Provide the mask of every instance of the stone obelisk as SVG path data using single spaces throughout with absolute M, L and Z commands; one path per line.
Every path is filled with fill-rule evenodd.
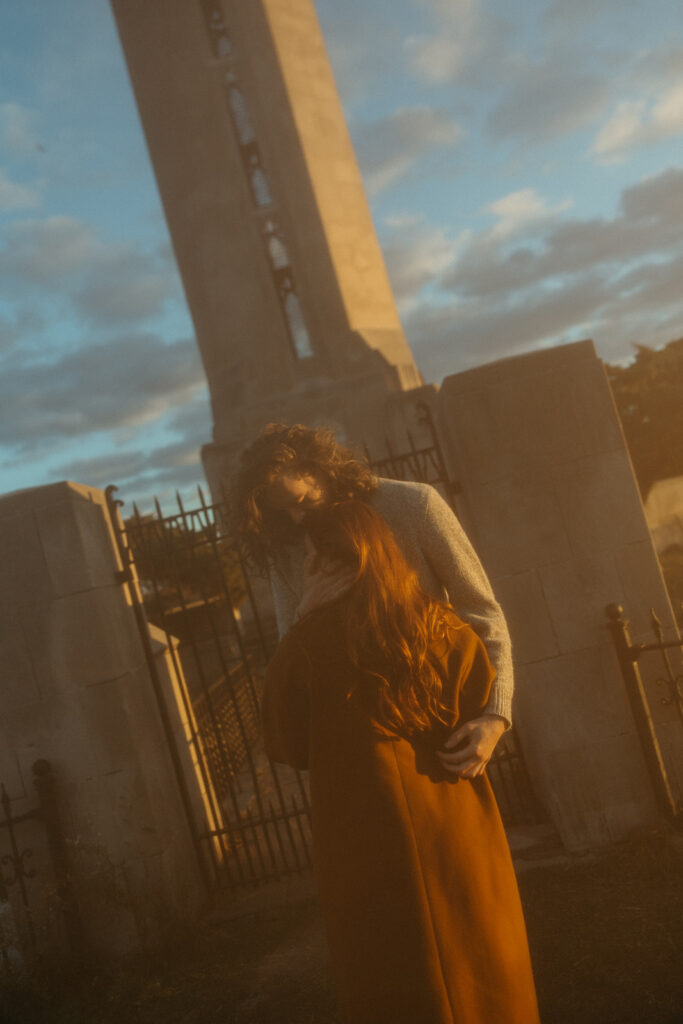
M 383 410 L 389 397 L 422 384 L 401 326 L 312 0 L 111 0 L 207 376 L 214 421 L 214 441 L 203 448 L 204 467 L 213 491 L 237 452 L 268 420 L 334 425 L 345 438 L 370 444 L 381 434 Z

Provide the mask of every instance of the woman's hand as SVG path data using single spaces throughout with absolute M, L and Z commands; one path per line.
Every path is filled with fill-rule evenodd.
M 472 719 L 454 731 L 437 755 L 445 770 L 462 778 L 475 778 L 483 773 L 506 726 L 505 718 L 492 714 L 485 714 L 477 718 Z
M 316 550 L 309 550 L 304 562 L 304 582 L 302 596 L 296 612 L 296 620 L 300 618 L 317 608 L 334 600 L 349 590 L 355 579 L 355 574 L 353 570 L 336 562 L 321 562 Z

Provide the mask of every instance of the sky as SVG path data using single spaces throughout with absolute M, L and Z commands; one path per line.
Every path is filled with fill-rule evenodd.
M 428 382 L 498 358 L 591 337 L 605 362 L 627 362 L 636 343 L 659 347 L 683 333 L 683 21 L 669 0 L 410 0 L 315 0 L 405 331 L 423 375 Z M 151 495 L 186 494 L 203 482 L 198 448 L 212 437 L 205 378 L 108 0 L 24 0 L 0 6 L 0 493 L 67 479 L 99 487 L 115 482 L 125 503 L 148 507 Z

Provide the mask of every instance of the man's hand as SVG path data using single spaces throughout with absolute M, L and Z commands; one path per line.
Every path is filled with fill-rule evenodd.
M 469 779 L 477 777 L 483 773 L 506 726 L 505 720 L 496 714 L 485 714 L 477 718 L 473 719 L 456 729 L 437 754 L 442 765 L 448 772 Z
M 314 550 L 309 550 L 304 563 L 304 576 L 302 598 L 297 608 L 296 619 L 300 618 L 317 608 L 332 601 L 341 596 L 350 588 L 355 579 L 355 572 L 351 569 L 336 563 L 325 562 L 321 565 L 319 557 Z

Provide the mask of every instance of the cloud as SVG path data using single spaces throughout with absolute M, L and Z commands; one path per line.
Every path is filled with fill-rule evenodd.
M 207 386 L 203 383 L 185 400 L 177 399 L 155 427 L 162 426 L 164 434 L 177 440 L 149 445 L 145 427 L 114 429 L 113 445 L 120 438 L 125 445 L 125 450 L 113 450 L 102 455 L 71 458 L 56 465 L 49 473 L 50 478 L 60 480 L 69 479 L 95 487 L 104 488 L 113 482 L 121 488 L 117 497 L 124 501 L 123 515 L 131 515 L 133 501 L 143 510 L 152 506 L 152 499 L 155 495 L 173 501 L 173 493 L 177 488 L 191 504 L 196 504 L 198 484 L 203 484 L 200 452 L 202 445 L 210 441 L 212 428 Z
M 176 269 L 158 252 L 149 253 L 130 244 L 104 242 L 88 223 L 66 216 L 52 216 L 47 218 L 12 222 L 6 229 L 4 244 L 0 252 L 0 273 L 5 281 L 7 290 L 13 295 L 28 291 L 44 298 L 50 295 L 69 301 L 76 312 L 97 327 L 113 327 L 141 322 L 159 313 L 168 299 L 182 296 Z
M 12 348 L 17 342 L 22 341 L 26 342 L 28 337 L 39 333 L 45 325 L 45 321 L 39 312 L 33 307 L 28 306 L 11 309 L 11 316 L 0 314 L 0 354 Z
M 502 96 L 488 114 L 486 125 L 489 135 L 496 140 L 511 140 L 534 142 L 547 141 L 577 130 L 600 114 L 609 96 L 609 80 L 602 70 L 600 74 L 583 68 L 576 54 L 569 52 L 553 52 L 538 61 L 519 55 L 508 63 L 507 84 Z
M 403 176 L 419 161 L 435 150 L 454 147 L 461 137 L 462 132 L 458 124 L 445 112 L 428 106 L 401 107 L 388 116 L 374 121 L 356 124 L 353 128 L 354 140 L 366 187 L 370 194 L 377 194 Z
M 0 170 L 0 212 L 10 212 L 37 207 L 41 202 L 38 190 L 32 186 L 13 182 Z
M 443 84 L 464 78 L 483 81 L 488 75 L 488 85 L 495 74 L 504 43 L 509 33 L 508 24 L 485 11 L 478 0 L 415 0 L 417 6 L 427 11 L 435 25 L 435 30 L 429 34 L 411 35 L 404 41 L 404 51 L 410 68 L 417 79 L 429 85 Z
M 652 89 L 656 92 L 664 90 L 670 85 L 675 84 L 683 75 L 683 44 L 673 45 L 667 44 L 639 52 L 633 71 L 633 80 L 648 88 Z
M 683 133 L 683 82 L 678 81 L 652 99 L 625 100 L 619 103 L 609 119 L 600 130 L 592 146 L 592 151 L 601 163 L 621 162 L 635 150 L 678 134 Z
M 486 236 L 487 241 L 496 241 L 515 237 L 531 228 L 536 228 L 555 218 L 559 212 L 566 210 L 571 204 L 567 201 L 551 207 L 533 188 L 526 188 L 509 194 L 485 206 L 485 211 L 493 214 L 498 219 Z
M 12 446 L 20 456 L 53 447 L 65 439 L 80 437 L 96 432 L 128 427 L 139 427 L 191 399 L 206 384 L 195 341 L 190 339 L 167 345 L 153 334 L 133 333 L 73 351 L 49 361 L 6 358 L 0 385 L 0 405 L 3 410 L 3 443 Z
M 144 471 L 148 463 L 148 457 L 143 451 L 130 451 L 128 452 L 117 452 L 86 458 L 75 459 L 61 464 L 50 472 L 50 478 L 57 480 L 70 480 L 93 487 L 104 488 L 110 484 L 128 480 Z
M 445 247 L 442 251 L 445 267 L 429 279 L 429 259 L 415 257 L 417 226 L 393 233 L 391 263 L 410 300 L 403 308 L 405 330 L 414 347 L 416 359 L 428 380 L 483 362 L 583 337 L 593 337 L 604 359 L 624 359 L 632 342 L 661 344 L 680 334 L 683 321 L 683 242 L 679 227 L 683 214 L 683 168 L 671 168 L 623 190 L 617 211 L 611 218 L 570 218 L 567 204 L 551 205 L 531 190 L 519 190 L 492 203 L 485 209 L 498 218 L 489 229 L 464 233 L 453 243 L 451 260 Z M 426 242 L 434 230 L 423 224 L 418 228 Z
M 406 332 L 411 341 L 418 364 L 427 380 L 440 380 L 443 376 L 490 361 L 545 347 L 550 343 L 578 339 L 578 335 L 586 333 L 594 315 L 602 306 L 604 299 L 602 282 L 594 275 L 586 275 L 567 286 L 540 290 L 531 296 L 501 298 L 494 302 L 464 301 L 457 299 L 445 303 L 418 308 L 405 322 Z
M 2 149 L 8 155 L 14 157 L 22 157 L 31 156 L 41 150 L 41 144 L 34 128 L 35 115 L 33 111 L 19 104 L 12 102 L 0 104 L 0 137 L 2 141 Z
M 84 283 L 74 294 L 74 304 L 91 322 L 102 324 L 117 324 L 143 321 L 153 316 L 161 310 L 164 304 L 176 291 L 175 273 L 156 265 L 153 258 L 128 246 L 120 246 L 103 253 L 87 274 Z
M 632 262 L 653 253 L 665 253 L 681 244 L 679 225 L 683 212 L 683 169 L 673 168 L 623 190 L 618 213 L 611 219 L 602 218 L 559 220 L 559 214 L 564 207 L 548 208 L 548 217 L 537 220 L 538 234 L 532 244 L 510 246 L 510 236 L 494 229 L 474 236 L 457 261 L 443 276 L 442 286 L 468 296 L 485 296 L 536 287 L 543 281 L 559 277 L 578 274 L 589 269 L 604 266 L 624 269 Z
M 52 216 L 45 219 L 20 221 L 10 224 L 5 234 L 4 244 L 0 252 L 0 270 L 6 278 L 12 278 L 15 283 L 57 288 L 71 275 L 85 271 L 102 251 L 93 228 L 81 221 L 67 216 Z
M 450 240 L 442 229 L 428 226 L 417 220 L 398 220 L 390 222 L 390 230 L 382 239 L 382 248 L 392 286 L 400 313 L 404 315 L 413 308 L 423 287 L 438 278 L 444 270 L 452 264 L 459 245 L 459 240 Z
M 199 482 L 201 478 L 201 464 L 199 447 L 191 442 L 181 441 L 144 450 L 134 450 L 100 456 L 76 459 L 60 464 L 50 472 L 51 478 L 61 480 L 68 479 L 98 487 L 105 487 L 111 483 L 128 484 L 128 491 L 137 493 L 137 488 L 142 486 L 146 489 L 163 479 L 164 484 L 171 479 Z
M 366 0 L 344 0 L 343 5 L 334 0 L 318 0 L 315 6 L 322 26 L 326 46 L 334 72 L 335 81 L 347 113 L 356 106 L 362 109 L 369 95 L 377 91 L 377 85 L 396 71 L 395 55 L 401 51 L 400 26 L 390 9 L 380 4 L 368 4 Z
M 592 0 L 556 0 L 543 13 L 541 17 L 542 23 L 550 28 L 564 33 L 577 29 L 583 32 L 591 30 L 596 19 L 612 11 L 618 11 L 622 17 L 627 9 L 635 9 L 635 0 L 600 0 L 600 4 Z

